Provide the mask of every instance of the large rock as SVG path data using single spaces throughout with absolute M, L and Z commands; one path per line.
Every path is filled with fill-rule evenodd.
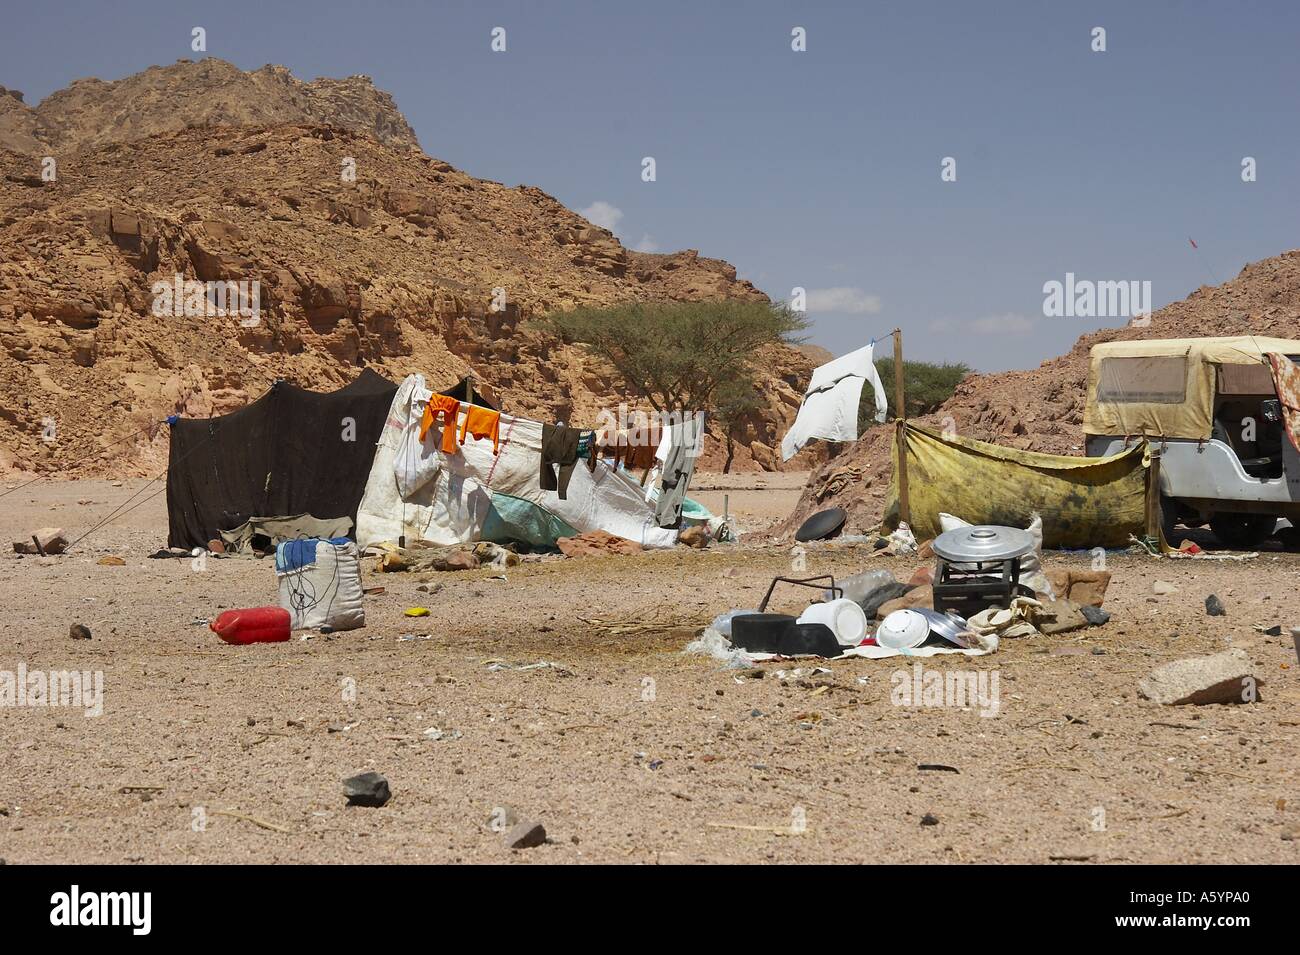
M 56 527 L 45 527 L 37 530 L 25 540 L 17 540 L 13 542 L 13 549 L 15 553 L 26 554 L 37 554 L 42 552 L 47 555 L 61 554 L 66 550 L 68 543 L 64 530 Z M 40 544 L 40 550 L 31 538 L 35 537 Z
M 1050 583 L 1057 598 L 1064 599 L 1080 606 L 1101 607 L 1112 575 L 1109 571 L 1088 571 L 1066 568 L 1052 568 L 1044 572 Z
M 349 806 L 381 807 L 391 798 L 389 783 L 381 773 L 370 771 L 344 779 L 344 791 Z
M 902 596 L 886 602 L 880 606 L 876 613 L 877 618 L 882 620 L 895 610 L 906 609 L 912 609 L 920 607 L 933 608 L 933 588 L 929 584 L 915 587 Z
M 1139 683 L 1139 691 L 1143 697 L 1165 705 L 1203 704 L 1220 703 L 1225 704 L 1255 702 L 1258 698 L 1258 689 L 1263 682 L 1254 676 L 1252 661 L 1243 650 L 1235 648 L 1215 655 L 1178 660 L 1157 668 Z
M 604 531 L 598 530 L 584 533 L 574 537 L 557 539 L 557 547 L 565 556 L 572 557 L 590 556 L 604 554 L 632 555 L 640 553 L 643 549 L 639 543 L 621 538 Z

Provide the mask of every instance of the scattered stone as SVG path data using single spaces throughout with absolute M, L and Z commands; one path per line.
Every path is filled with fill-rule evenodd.
M 878 537 L 872 545 L 874 550 L 880 550 L 886 548 L 890 542 L 886 538 Z
M 1220 599 L 1217 595 L 1211 594 L 1206 598 L 1205 603 L 1206 614 L 1214 617 L 1226 615 L 1226 609 Z
M 544 826 L 540 823 L 523 821 L 513 826 L 504 836 L 504 841 L 507 848 L 515 850 L 538 847 L 545 844 L 547 838 Z
M 91 632 L 87 627 L 79 623 L 71 625 L 69 632 L 70 638 L 76 640 L 89 640 L 93 638 Z
M 1080 611 L 1087 622 L 1092 626 L 1101 626 L 1107 623 L 1111 619 L 1111 614 L 1107 611 L 1102 609 L 1098 606 L 1088 605 L 1084 604 L 1080 609 Z
M 433 569 L 440 571 L 457 571 L 477 569 L 479 565 L 479 560 L 473 553 L 466 551 L 455 551 L 433 562 Z
M 1141 696 L 1164 705 L 1202 705 L 1214 703 L 1230 704 L 1252 702 L 1258 700 L 1258 688 L 1263 683 L 1253 674 L 1253 664 L 1245 652 L 1238 647 L 1217 654 L 1174 661 L 1157 668 L 1138 684 Z
M 1281 636 L 1282 630 L 1280 625 L 1275 625 L 1262 631 L 1269 636 Z
M 907 582 L 908 586 L 914 587 L 929 586 L 933 584 L 934 576 L 933 568 L 929 566 L 921 566 L 912 575 Z
M 68 543 L 64 530 L 56 527 L 44 527 L 37 530 L 23 540 L 17 540 L 13 542 L 14 553 L 40 555 L 54 555 L 61 554 L 66 550 Z
M 607 554 L 632 555 L 641 553 L 643 549 L 639 543 L 622 538 L 601 530 L 587 532 L 573 537 L 560 537 L 556 543 L 557 548 L 567 557 L 580 557 Z
M 1110 571 L 1087 571 L 1064 568 L 1054 568 L 1044 572 L 1058 598 L 1065 599 L 1081 606 L 1101 607 L 1111 578 Z
M 678 543 L 697 549 L 706 548 L 709 542 L 707 525 L 695 525 L 684 529 L 678 534 Z
M 887 601 L 880 605 L 876 612 L 876 618 L 882 619 L 895 610 L 902 609 L 913 609 L 919 607 L 929 608 L 933 606 L 933 588 L 929 584 L 915 587 L 900 597 Z
M 1053 600 L 1043 599 L 1041 601 L 1046 612 L 1036 625 L 1041 632 L 1047 635 L 1055 635 L 1074 631 L 1088 626 L 1088 619 L 1083 613 L 1083 608 L 1066 599 Z
M 381 807 L 390 799 L 391 793 L 387 779 L 381 774 L 371 771 L 344 780 L 344 791 L 350 806 Z
M 923 814 L 920 824 L 923 826 L 931 826 L 938 825 L 940 821 L 938 817 L 930 813 Z
M 1152 592 L 1156 595 L 1165 595 L 1177 593 L 1178 589 L 1173 583 L 1162 580 L 1156 580 L 1152 586 Z

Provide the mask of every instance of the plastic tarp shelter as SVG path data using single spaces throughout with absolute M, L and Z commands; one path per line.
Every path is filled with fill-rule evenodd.
M 910 525 L 918 541 L 935 538 L 941 531 L 939 512 L 954 514 L 971 523 L 1027 527 L 1035 513 L 1041 515 L 1044 545 L 1053 548 L 1121 547 L 1130 543 L 1129 537 L 1144 534 L 1149 457 L 1147 442 L 1141 441 L 1122 453 L 1106 457 L 1076 457 L 1035 453 L 944 434 L 906 422 L 895 434 L 893 452 L 895 468 L 887 498 L 884 524 L 896 528 L 899 514 L 897 475 L 900 429 L 907 458 Z
M 444 545 L 483 540 L 524 540 L 536 546 L 553 546 L 556 538 L 599 529 L 650 548 L 666 548 L 676 544 L 677 530 L 658 528 L 644 488 L 627 473 L 600 462 L 592 472 L 583 460 L 574 468 L 565 499 L 540 487 L 542 423 L 502 413 L 499 426 L 500 448 L 494 455 L 492 441 L 468 438 L 453 455 L 440 451 L 441 425 L 431 427 L 423 443 L 419 438 L 420 419 L 430 394 L 421 375 L 409 375 L 399 386 L 381 432 L 357 518 L 357 541 L 361 547 L 404 538 Z

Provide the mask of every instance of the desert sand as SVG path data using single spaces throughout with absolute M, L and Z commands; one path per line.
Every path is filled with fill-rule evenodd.
M 103 671 L 103 715 L 68 706 L 0 709 L 0 856 L 10 863 L 523 862 L 1295 863 L 1300 857 L 1297 733 L 1300 671 L 1287 629 L 1300 623 L 1300 557 L 1273 553 L 1240 563 L 1110 555 L 1109 624 L 1062 636 L 1007 640 L 995 656 L 926 659 L 926 668 L 986 671 L 999 677 L 1001 705 L 992 717 L 975 708 L 899 706 L 891 702 L 891 675 L 911 668 L 899 660 L 787 661 L 736 671 L 682 649 L 719 611 L 756 604 L 773 575 L 791 572 L 788 546 L 754 542 L 626 557 L 533 560 L 509 569 L 442 573 L 425 585 L 410 574 L 375 574 L 366 560 L 366 585 L 387 589 L 367 599 L 365 629 L 246 647 L 225 646 L 204 624 L 223 609 L 276 603 L 273 562 L 253 559 L 149 559 L 165 541 L 166 517 L 159 481 L 136 508 L 58 558 L 0 556 L 0 618 L 6 623 L 0 669 Z M 1138 698 L 1137 684 L 1155 665 L 1231 646 L 1246 649 L 1263 684 L 1253 705 L 1164 707 Z M 77 537 L 145 483 L 40 482 L 5 495 L 0 520 L 7 542 L 49 524 Z M 720 512 L 724 492 L 743 527 L 760 528 L 790 513 L 804 475 L 701 476 L 695 495 Z M 867 545 L 830 543 L 809 547 L 807 575 L 887 567 L 905 580 L 922 561 L 876 556 Z M 340 780 L 367 769 L 385 774 L 394 796 L 383 808 L 346 807 Z M 505 808 L 546 825 L 547 845 L 511 852 L 491 823 Z M 1085 563 L 1087 555 L 1052 553 L 1047 567 Z M 1202 602 L 1215 592 L 1228 616 L 1208 618 Z M 796 608 L 806 596 L 781 590 L 774 609 Z M 1172 581 L 1178 592 L 1155 597 L 1154 580 Z M 91 641 L 69 639 L 74 622 L 91 629 Z M 420 619 L 402 615 L 416 605 L 432 611 Z M 1257 631 L 1280 623 L 1281 638 Z

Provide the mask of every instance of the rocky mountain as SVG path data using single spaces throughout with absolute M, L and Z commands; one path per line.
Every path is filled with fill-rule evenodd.
M 52 94 L 34 108 L 24 105 L 21 92 L 0 89 L 0 96 L 10 101 L 0 105 L 0 146 L 22 152 L 66 153 L 109 143 L 127 142 L 198 127 L 242 127 L 289 123 L 329 124 L 368 135 L 396 149 L 419 149 L 419 141 L 389 94 L 375 88 L 369 77 L 321 78 L 311 82 L 299 81 L 283 66 L 269 65 L 248 73 L 221 59 L 207 58 L 200 61 L 181 60 L 171 66 L 151 68 L 111 83 L 94 78 L 80 79 Z
M 416 370 L 442 388 L 472 370 L 513 413 L 586 424 L 630 394 L 609 366 L 528 326 L 527 318 L 557 308 L 651 299 L 766 298 L 727 263 L 688 250 L 666 255 L 633 252 L 538 188 L 479 180 L 425 154 L 391 99 L 363 77 L 302 83 L 277 66 L 246 73 L 216 59 L 152 69 L 113 83 L 82 79 L 31 109 L 12 93 L 0 98 L 0 469 L 71 473 L 158 473 L 167 459 L 166 414 L 205 416 L 239 408 L 281 377 L 320 391 L 340 387 L 365 364 L 394 379 Z M 778 467 L 773 450 L 796 408 L 812 362 L 795 348 L 777 347 L 762 357 L 770 374 L 765 407 L 747 423 L 735 466 Z M 226 283 L 243 283 L 245 310 L 215 308 Z M 45 156 L 56 159 L 51 180 Z
M 940 429 L 947 425 L 963 436 L 1034 451 L 1067 455 L 1083 453 L 1082 423 L 1090 349 L 1098 343 L 1121 340 L 1247 335 L 1300 338 L 1300 249 L 1246 265 L 1235 278 L 1219 286 L 1199 288 L 1182 301 L 1175 302 L 1153 313 L 1149 325 L 1105 329 L 1081 336 L 1068 354 L 1043 362 L 1038 369 L 969 376 L 958 386 L 953 397 L 932 414 L 918 420 Z M 875 427 L 856 443 L 844 445 L 813 473 L 793 514 L 776 532 L 790 535 L 809 514 L 826 507 L 839 506 L 847 510 L 846 532 L 861 533 L 879 523 L 893 467 L 891 456 L 892 425 Z

